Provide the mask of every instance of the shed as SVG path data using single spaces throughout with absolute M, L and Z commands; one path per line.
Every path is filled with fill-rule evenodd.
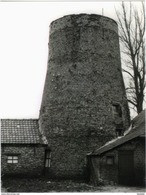
M 88 159 L 89 166 L 90 172 L 90 180 L 96 185 L 103 183 L 108 184 L 134 185 L 144 185 L 145 183 L 145 110 L 138 115 L 138 116 L 134 118 L 131 124 L 131 125 L 127 131 L 125 131 L 124 136 L 118 137 L 108 142 L 103 146 L 99 148 L 94 150 L 94 151 L 87 155 Z
M 45 153 L 47 146 L 47 142 L 45 136 L 39 131 L 39 127 L 38 120 L 36 119 L 1 119 L 1 169 L 2 175 L 25 175 L 29 176 L 36 175 L 34 176 L 39 175 L 43 173 L 45 164 Z

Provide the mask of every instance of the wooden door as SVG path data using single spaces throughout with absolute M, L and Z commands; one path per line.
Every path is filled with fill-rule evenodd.
M 135 181 L 134 176 L 134 158 L 133 151 L 119 151 L 118 159 L 119 171 L 118 169 L 119 173 L 119 184 L 124 185 L 134 185 Z

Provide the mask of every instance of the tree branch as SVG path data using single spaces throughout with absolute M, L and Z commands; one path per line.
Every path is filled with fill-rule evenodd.
M 128 74 L 133 78 L 135 77 L 131 74 L 131 73 L 124 69 L 122 69 L 122 71 Z

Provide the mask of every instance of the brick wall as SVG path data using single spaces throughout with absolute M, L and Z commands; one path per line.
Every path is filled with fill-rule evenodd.
M 2 174 L 7 175 L 18 174 L 16 175 L 36 176 L 42 174 L 42 173 L 44 169 L 45 151 L 45 148 L 41 146 L 29 145 L 19 145 L 15 146 L 11 145 L 2 145 L 1 154 L 1 170 Z M 7 161 L 7 155 L 11 155 L 12 154 L 18 154 L 18 161 L 20 161 L 16 164 L 8 164 Z
M 109 140 L 115 137 L 115 129 L 114 120 L 112 114 L 112 104 L 117 102 L 121 105 L 123 114 L 123 120 L 125 128 L 129 126 L 129 112 L 127 102 L 125 96 L 125 90 L 121 70 L 118 30 L 116 22 L 109 18 L 97 15 L 91 15 L 84 14 L 80 15 L 72 15 L 61 18 L 53 22 L 50 27 L 49 52 L 48 70 L 47 72 L 39 120 L 41 130 L 45 132 L 52 152 L 52 173 L 59 175 L 69 175 L 82 173 L 85 166 L 85 160 L 86 153 L 92 151 L 95 147 L 99 147 Z

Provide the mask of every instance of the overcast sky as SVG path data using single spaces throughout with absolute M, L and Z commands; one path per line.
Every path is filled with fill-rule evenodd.
M 39 118 L 39 113 L 44 84 L 47 66 L 48 54 L 49 26 L 50 22 L 58 18 L 68 14 L 89 13 L 98 14 L 102 14 L 102 7 L 104 11 L 104 15 L 112 18 L 116 19 L 114 6 L 118 8 L 119 4 L 118 2 L 56 2 L 28 2 L 14 3 L 6 2 L 4 3 L 0 2 L 0 118 Z

